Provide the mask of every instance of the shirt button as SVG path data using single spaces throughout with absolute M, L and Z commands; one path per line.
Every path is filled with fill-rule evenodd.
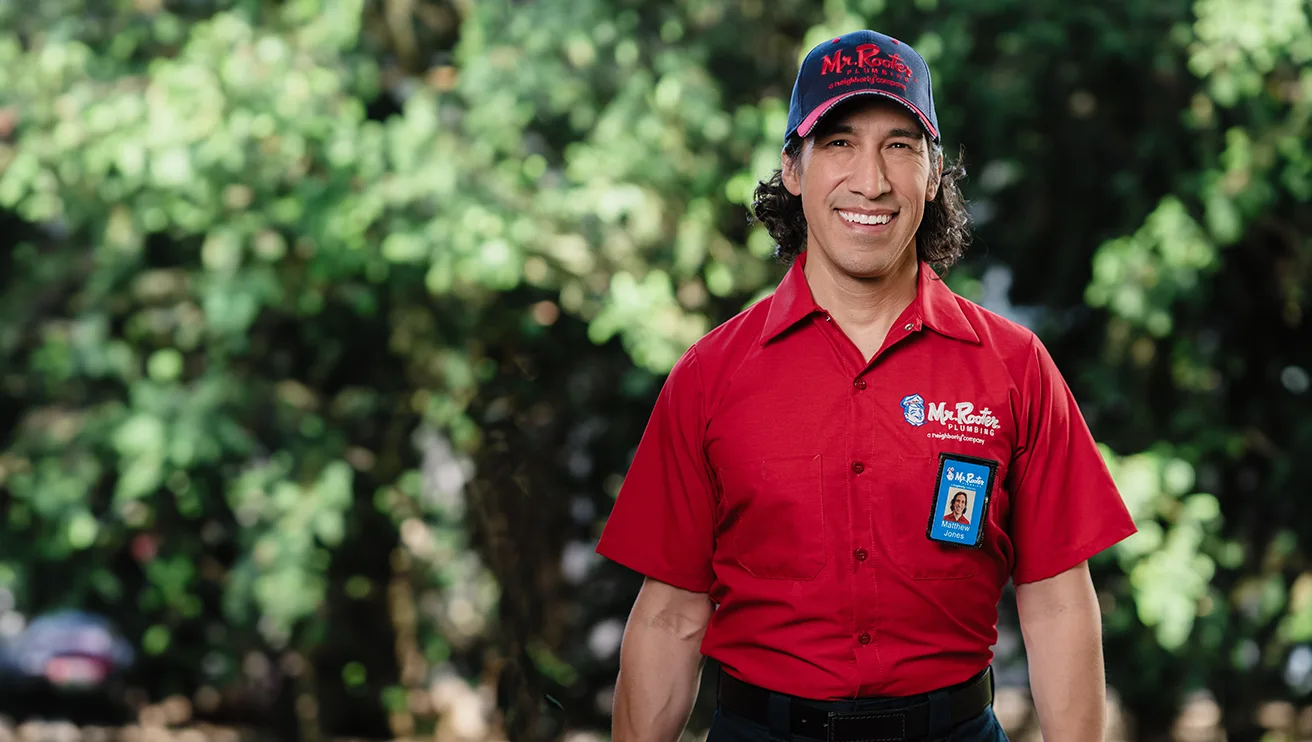
M 867 387 L 867 382 L 863 379 L 855 379 L 853 386 L 858 390 L 865 390 Z
M 909 323 L 904 326 L 904 330 L 909 332 L 913 330 L 914 329 L 914 325 L 910 323 Z
M 871 639 L 870 635 L 866 632 L 862 632 L 857 638 L 860 643 L 864 645 L 870 643 Z
M 868 555 L 867 551 L 861 548 L 855 549 L 854 555 L 857 560 L 863 562 L 867 559 Z
M 859 474 L 864 471 L 864 467 L 863 462 L 857 461 L 852 463 L 851 467 L 853 472 Z

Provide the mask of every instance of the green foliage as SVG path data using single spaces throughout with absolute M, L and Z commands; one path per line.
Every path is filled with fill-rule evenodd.
M 1219 501 L 1211 494 L 1192 492 L 1196 474 L 1188 462 L 1164 452 L 1149 452 L 1121 458 L 1107 454 L 1114 477 L 1140 531 L 1114 548 L 1121 568 L 1129 578 L 1139 623 L 1153 630 L 1159 643 L 1165 650 L 1179 651 L 1190 637 L 1201 601 L 1215 599 L 1210 587 L 1219 559 L 1236 545 L 1217 538 L 1222 522 Z
M 1202 272 L 1216 269 L 1218 252 L 1176 196 L 1166 196 L 1135 235 L 1119 238 L 1103 245 L 1095 256 L 1093 266 L 1094 276 L 1086 294 L 1090 306 L 1106 308 L 1156 337 L 1167 337 L 1172 331 L 1170 308 L 1175 301 L 1197 292 Z
M 1282 665 L 1293 647 L 1312 641 L 1312 579 L 1305 548 L 1312 525 L 1293 504 L 1312 476 L 1309 394 L 1308 278 L 1312 278 L 1312 32 L 1306 2 L 1038 3 L 856 0 L 703 2 L 250 0 L 0 3 L 0 204 L 7 229 L 0 261 L 0 413 L 10 425 L 0 453 L 0 483 L 8 504 L 0 579 L 27 610 L 65 603 L 99 606 L 120 621 L 147 655 L 154 693 L 236 682 L 251 652 L 310 658 L 320 690 L 356 701 L 320 704 L 326 715 L 408 713 L 411 692 L 451 659 L 532 669 L 577 725 L 605 724 L 594 698 L 613 680 L 614 660 L 589 649 L 590 625 L 625 616 L 634 582 L 588 572 L 611 591 L 567 588 L 561 557 L 595 537 L 663 375 L 695 338 L 770 291 L 780 274 L 768 233 L 747 218 L 755 184 L 777 167 L 792 75 L 810 44 L 870 24 L 915 44 L 929 60 L 948 151 L 965 146 L 978 245 L 951 278 L 971 298 L 990 297 L 989 266 L 1010 268 L 1012 303 L 1025 304 L 1078 394 L 1142 532 L 1094 565 L 1107 612 L 1110 676 L 1149 724 L 1191 687 L 1214 687 L 1242 719 L 1257 700 L 1292 693 Z M 349 623 L 356 610 L 391 619 L 385 631 Z

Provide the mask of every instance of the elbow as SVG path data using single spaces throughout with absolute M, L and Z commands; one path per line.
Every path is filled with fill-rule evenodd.
M 700 642 L 707 629 L 712 611 L 699 608 L 691 611 L 665 608 L 657 611 L 644 619 L 645 628 L 668 635 L 681 642 Z
M 690 640 L 700 637 L 705 631 L 714 612 L 714 605 L 707 594 L 685 590 L 649 578 L 644 582 L 633 608 L 630 623 L 635 623 L 646 629 L 654 630 L 685 640 Z

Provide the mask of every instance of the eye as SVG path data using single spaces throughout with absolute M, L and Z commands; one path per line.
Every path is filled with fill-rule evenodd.
M 828 147 L 846 146 L 849 144 L 848 140 L 842 139 L 841 138 L 829 141 L 826 145 Z

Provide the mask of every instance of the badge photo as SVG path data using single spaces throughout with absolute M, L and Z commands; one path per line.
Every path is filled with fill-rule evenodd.
M 996 461 L 958 454 L 942 453 L 934 488 L 935 494 L 926 534 L 928 539 L 943 544 L 976 549 L 982 545 L 984 529 L 993 483 L 998 466 Z

